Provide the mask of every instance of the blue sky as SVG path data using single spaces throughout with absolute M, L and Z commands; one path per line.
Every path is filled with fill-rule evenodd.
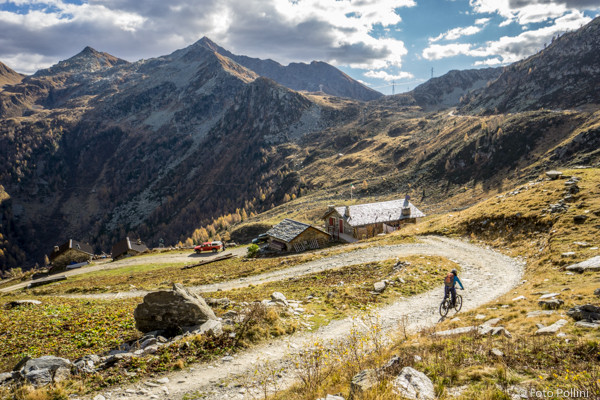
M 439 76 L 452 69 L 464 69 L 506 65 L 537 52 L 556 35 L 580 28 L 600 13 L 600 0 L 193 0 L 0 0 L 0 60 L 17 71 L 29 74 L 72 56 L 88 46 L 131 61 L 163 55 L 187 46 L 206 36 L 234 53 L 263 58 L 271 58 L 283 64 L 319 60 L 331 63 L 353 77 L 386 94 L 391 94 L 394 82 L 396 94 L 411 89 L 430 78 L 432 67 L 434 76 Z

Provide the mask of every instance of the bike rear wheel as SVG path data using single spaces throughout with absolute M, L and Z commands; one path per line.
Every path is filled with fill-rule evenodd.
M 448 314 L 450 303 L 449 304 L 450 300 L 448 299 L 444 299 L 441 303 L 439 308 L 439 312 L 442 317 L 444 317 Z
M 461 295 L 457 295 L 456 298 L 456 303 L 454 307 L 456 312 L 459 312 L 461 310 L 462 306 L 462 297 Z

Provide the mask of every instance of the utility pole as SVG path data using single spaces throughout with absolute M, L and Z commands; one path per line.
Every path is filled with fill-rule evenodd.
M 396 94 L 395 93 L 395 80 L 393 80 L 392 83 L 392 95 Z
M 434 70 L 433 66 L 431 69 L 431 78 L 433 78 Z

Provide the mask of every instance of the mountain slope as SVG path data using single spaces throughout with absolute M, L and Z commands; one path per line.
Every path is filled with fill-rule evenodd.
M 14 71 L 4 64 L 0 62 L 0 91 L 4 85 L 10 85 L 18 83 L 24 78 L 24 76 Z
M 336 96 L 350 98 L 365 101 L 376 100 L 384 95 L 358 82 L 334 67 L 324 62 L 313 61 L 309 64 L 301 63 L 291 63 L 286 67 L 272 60 L 264 60 L 245 56 L 235 55 L 219 46 L 204 36 L 197 44 L 204 46 L 231 59 L 262 76 L 269 78 L 290 89 L 298 91 L 321 92 Z
M 577 31 L 568 33 L 554 40 L 547 48 L 524 60 L 506 67 L 499 78 L 478 94 L 465 100 L 461 109 L 464 112 L 489 114 L 503 112 L 515 112 L 542 108 L 561 109 L 568 109 L 589 104 L 600 104 L 600 52 L 598 48 L 600 41 L 600 17 L 598 17 Z

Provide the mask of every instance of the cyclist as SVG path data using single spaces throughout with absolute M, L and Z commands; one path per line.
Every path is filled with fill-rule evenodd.
M 452 307 L 454 307 L 456 303 L 456 290 L 455 286 L 457 282 L 461 286 L 461 290 L 465 290 L 463 286 L 457 275 L 457 269 L 452 269 L 447 275 L 444 280 L 445 285 L 444 286 L 445 291 L 444 298 L 445 300 L 448 296 L 450 292 L 451 295 Z

